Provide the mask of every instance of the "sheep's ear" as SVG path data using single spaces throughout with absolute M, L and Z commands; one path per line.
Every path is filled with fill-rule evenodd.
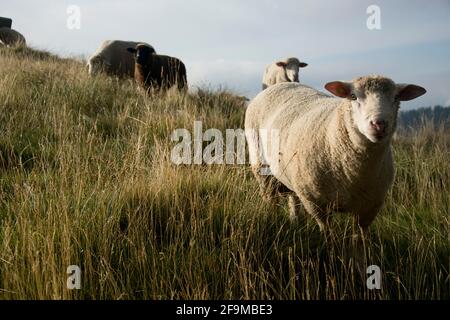
M 288 65 L 284 62 L 280 61 L 275 63 L 277 64 L 276 65 L 280 67 L 284 68 Z
M 138 51 L 134 48 L 130 47 L 126 49 L 128 50 L 127 51 L 133 54 L 134 54 Z
M 303 62 L 300 62 L 299 66 L 300 68 L 304 68 L 304 67 L 308 66 L 308 64 Z
M 351 84 L 346 82 L 334 81 L 335 82 L 330 82 L 325 85 L 325 89 L 326 89 L 334 95 L 343 98 L 347 98 L 351 93 Z
M 400 101 L 407 101 L 412 100 L 423 95 L 427 92 L 425 88 L 416 85 L 410 84 L 397 84 L 397 94 L 396 98 Z

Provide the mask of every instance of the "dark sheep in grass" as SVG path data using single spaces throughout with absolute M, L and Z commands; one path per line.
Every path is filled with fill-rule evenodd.
M 175 86 L 182 91 L 186 91 L 188 87 L 187 82 L 186 69 L 184 63 L 177 58 L 156 54 L 154 49 L 141 43 L 134 48 L 127 48 L 128 51 L 134 54 L 135 58 L 135 79 L 139 85 L 143 87 L 148 91 L 157 90 L 161 89 L 165 90 Z
M 135 66 L 134 56 L 127 51 L 127 48 L 136 46 L 139 44 L 143 44 L 153 48 L 153 47 L 146 43 L 140 42 L 117 40 L 105 40 L 91 57 L 90 57 L 87 65 L 89 74 L 92 76 L 96 75 L 100 73 L 104 73 L 110 76 L 116 76 L 120 78 L 134 78 Z
M 0 27 L 0 46 L 5 46 L 10 47 L 23 45 L 24 46 L 26 45 L 26 41 L 24 36 L 17 31 L 6 27 Z

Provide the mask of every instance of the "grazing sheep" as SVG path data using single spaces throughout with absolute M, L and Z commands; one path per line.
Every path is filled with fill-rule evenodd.
M 187 82 L 186 69 L 184 63 L 177 58 L 156 54 L 153 48 L 142 44 L 140 44 L 135 47 L 128 48 L 128 51 L 135 55 L 135 80 L 143 87 L 149 91 L 152 89 L 168 89 L 176 85 L 181 90 L 187 90 Z
M 146 43 L 138 42 L 115 40 L 107 40 L 101 44 L 101 45 L 93 55 L 89 58 L 88 65 L 89 75 L 95 75 L 101 72 L 104 72 L 110 76 L 127 77 L 134 78 L 134 66 L 135 68 L 134 56 L 127 51 L 127 48 L 131 46 L 136 46 L 141 43 L 153 49 L 153 47 Z
M 26 41 L 23 35 L 21 34 L 17 31 L 16 30 L 5 27 L 1 27 L 0 30 L 0 42 L 5 46 L 12 47 L 10 46 L 26 45 Z
M 305 68 L 308 64 L 300 61 L 296 58 L 292 57 L 284 60 L 273 63 L 266 67 L 262 82 L 262 88 L 263 90 L 270 86 L 278 83 L 287 82 L 299 82 L 299 78 L 298 74 L 299 72 L 299 68 Z
M 306 211 L 316 219 L 322 231 L 326 231 L 329 217 L 331 211 L 356 213 L 360 227 L 365 232 L 382 206 L 387 192 L 393 181 L 394 171 L 391 149 L 391 138 L 395 130 L 400 101 L 412 100 L 424 94 L 426 90 L 419 86 L 408 84 L 396 84 L 390 79 L 378 76 L 359 77 L 351 82 L 329 82 L 324 88 L 342 99 L 332 97 L 308 87 L 295 83 L 283 83 L 268 88 L 259 94 L 250 104 L 246 112 L 245 125 L 251 163 L 254 174 L 259 181 L 263 195 L 272 200 L 276 200 L 275 195 L 285 194 L 289 196 L 290 214 L 292 218 L 296 216 L 298 207 L 302 204 Z

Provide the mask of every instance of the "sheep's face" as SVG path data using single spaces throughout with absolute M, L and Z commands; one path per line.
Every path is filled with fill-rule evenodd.
M 398 110 L 400 103 L 395 97 L 395 86 L 384 92 L 369 92 L 361 91 L 354 87 L 353 94 L 350 98 L 352 111 L 353 120 L 360 133 L 364 135 L 369 140 L 374 143 L 386 140 L 393 135 L 396 126 Z
M 299 66 L 295 64 L 291 63 L 286 66 L 285 70 L 287 78 L 292 82 L 299 82 Z
M 135 58 L 136 63 L 139 64 L 144 65 L 150 62 L 152 55 L 156 52 L 153 48 L 146 45 L 137 45 L 136 48 L 127 48 L 128 52 L 133 53 Z
M 359 78 L 351 82 L 333 82 L 329 83 L 324 87 L 337 96 L 348 99 L 350 101 L 353 123 L 360 133 L 373 143 L 379 143 L 387 141 L 391 138 L 394 133 L 396 127 L 398 110 L 400 105 L 400 101 L 406 101 L 414 99 L 422 95 L 427 91 L 423 88 L 415 85 L 405 84 L 396 84 L 390 79 L 377 76 Z
M 307 66 L 307 64 L 303 62 L 301 62 L 296 58 L 290 58 L 285 62 L 281 61 L 276 63 L 276 65 L 284 69 L 286 76 L 290 82 L 299 82 L 299 68 L 303 68 Z
M 100 73 L 101 69 L 99 65 L 97 64 L 90 63 L 89 65 L 88 63 L 89 73 L 91 75 L 96 75 Z
M 106 69 L 112 65 L 108 63 L 101 58 L 97 56 L 90 60 L 89 65 L 88 63 L 89 73 L 91 75 L 97 75 L 108 70 Z

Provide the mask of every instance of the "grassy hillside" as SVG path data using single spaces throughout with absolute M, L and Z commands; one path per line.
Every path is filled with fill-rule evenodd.
M 374 224 L 368 250 L 368 264 L 378 264 L 382 270 L 382 290 L 369 291 L 356 273 L 348 254 L 353 219 L 347 215 L 333 217 L 336 241 L 327 251 L 315 221 L 289 222 L 285 204 L 275 209 L 261 201 L 256 182 L 247 166 L 210 165 L 175 166 L 170 160 L 170 152 L 175 144 L 169 138 L 175 128 L 186 128 L 191 131 L 195 120 L 203 121 L 203 128 L 242 128 L 244 111 L 241 100 L 228 93 L 203 91 L 184 97 L 175 93 L 147 98 L 131 81 L 119 81 L 105 77 L 89 78 L 83 64 L 28 49 L 0 49 L 0 299 L 220 299 L 349 299 L 366 298 L 397 299 L 450 299 L 450 164 L 450 136 L 444 132 L 418 131 L 415 137 L 399 137 L 394 145 L 397 176 L 384 208 Z M 82 290 L 68 290 L 66 269 L 70 265 L 79 265 L 82 270 Z

